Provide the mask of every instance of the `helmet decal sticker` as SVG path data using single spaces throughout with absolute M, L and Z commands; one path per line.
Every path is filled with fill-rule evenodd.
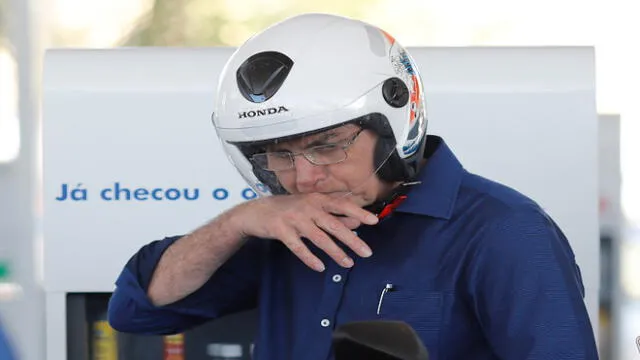
M 392 65 L 395 72 L 409 87 L 410 97 L 409 103 L 410 109 L 408 121 L 411 127 L 407 133 L 407 137 L 402 146 L 403 155 L 408 156 L 412 155 L 419 149 L 420 141 L 423 135 L 419 130 L 423 115 L 424 105 L 422 99 L 422 93 L 420 81 L 416 72 L 414 63 L 404 48 L 391 36 L 387 33 L 381 30 L 391 45 L 389 56 Z

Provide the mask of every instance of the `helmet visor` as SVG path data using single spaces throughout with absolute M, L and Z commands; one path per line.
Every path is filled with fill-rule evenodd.
M 252 188 L 260 195 L 310 193 L 315 192 L 328 193 L 343 196 L 349 196 L 365 192 L 378 184 L 376 175 L 395 151 L 393 136 L 382 137 L 370 121 L 373 117 L 365 117 L 328 128 L 293 136 L 256 142 L 237 143 L 224 145 L 236 147 L 242 154 L 248 165 L 244 171 L 252 173 L 242 174 Z M 381 142 L 390 143 L 385 146 Z

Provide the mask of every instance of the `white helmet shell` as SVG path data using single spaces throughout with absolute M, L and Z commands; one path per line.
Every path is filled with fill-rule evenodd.
M 347 123 L 368 114 L 381 114 L 386 118 L 395 138 L 395 151 L 400 159 L 406 159 L 416 154 L 423 144 L 427 125 L 422 82 L 414 61 L 402 46 L 390 35 L 378 28 L 363 22 L 329 14 L 306 14 L 293 17 L 272 26 L 251 38 L 234 52 L 226 64 L 220 76 L 212 119 L 217 133 L 230 159 L 241 174 L 259 195 L 271 194 L 269 187 L 262 185 L 253 172 L 253 166 L 246 157 L 234 144 L 260 141 L 305 134 Z

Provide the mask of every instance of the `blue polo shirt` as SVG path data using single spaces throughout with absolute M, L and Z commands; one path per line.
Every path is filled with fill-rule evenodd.
M 389 216 L 374 226 L 361 226 L 356 232 L 374 250 L 371 258 L 360 258 L 347 249 L 356 262 L 351 269 L 342 268 L 322 252 L 312 248 L 328 267 L 322 274 L 310 270 L 278 241 L 251 239 L 197 291 L 176 303 L 154 308 L 145 293 L 153 271 L 164 250 L 180 237 L 171 237 L 148 244 L 130 259 L 118 279 L 109 307 L 109 321 L 114 328 L 123 332 L 161 334 L 180 332 L 227 314 L 258 307 L 260 315 L 258 336 L 254 353 L 257 360 L 326 360 L 331 358 L 331 333 L 337 325 L 352 321 L 380 319 L 403 320 L 414 328 L 428 349 L 431 359 L 518 359 L 558 360 L 565 359 L 598 359 L 594 335 L 583 299 L 584 289 L 579 269 L 568 241 L 554 222 L 535 202 L 512 189 L 466 171 L 442 139 L 430 135 L 428 142 L 434 150 L 420 174 L 421 184 L 411 189 L 406 200 Z

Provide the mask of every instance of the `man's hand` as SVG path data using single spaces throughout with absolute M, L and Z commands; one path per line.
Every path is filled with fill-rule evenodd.
M 362 239 L 356 236 L 352 230 L 363 224 L 372 225 L 378 223 L 378 218 L 373 214 L 367 211 L 345 198 L 337 198 L 323 194 L 316 193 L 297 195 L 280 195 L 263 198 L 242 204 L 233 211 L 240 230 L 243 235 L 280 240 L 299 258 L 308 266 L 317 271 L 324 271 L 325 265 L 306 247 L 301 238 L 306 238 L 324 251 L 339 264 L 344 267 L 353 267 L 353 261 L 334 241 L 331 236 L 345 244 L 357 254 L 363 257 L 371 256 L 371 250 Z

